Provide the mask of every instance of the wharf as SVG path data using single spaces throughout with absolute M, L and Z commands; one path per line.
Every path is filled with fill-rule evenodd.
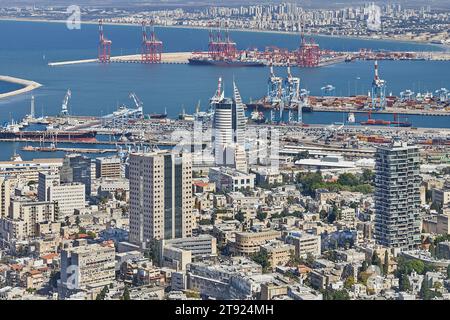
M 22 151 L 39 152 L 55 152 L 60 151 L 70 153 L 87 153 L 98 154 L 111 153 L 115 153 L 118 151 L 115 149 L 99 149 L 77 148 L 71 148 L 49 147 L 34 147 L 26 146 L 21 149 Z
M 172 53 L 162 53 L 161 62 L 157 62 L 157 64 L 188 64 L 188 59 L 192 56 L 192 52 L 174 52 Z M 142 63 L 141 54 L 136 54 L 134 55 L 129 55 L 115 56 L 110 58 L 110 63 Z M 71 61 L 51 62 L 47 64 L 50 66 L 60 66 L 91 63 L 99 62 L 99 59 L 86 59 L 84 60 L 75 60 Z

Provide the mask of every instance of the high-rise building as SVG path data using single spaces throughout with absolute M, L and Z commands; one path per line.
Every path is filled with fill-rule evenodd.
M 96 178 L 119 178 L 122 176 L 122 172 L 121 161 L 119 157 L 103 157 L 101 158 L 97 158 L 96 161 Z
M 8 178 L 6 177 L 0 177 L 0 218 L 8 215 L 10 204 L 10 182 Z
M 130 155 L 129 164 L 130 196 L 130 241 L 145 247 L 147 243 L 153 240 L 170 239 L 192 236 L 192 166 L 190 154 L 175 154 L 169 151 L 159 151 L 150 153 L 135 153 Z
M 226 98 L 221 88 L 221 81 L 219 81 L 219 88 L 216 94 L 211 100 L 211 106 L 214 111 L 214 114 L 212 128 L 212 140 L 215 160 L 215 164 L 219 166 L 231 166 L 235 167 L 236 163 L 236 150 L 245 150 L 245 130 L 246 120 L 244 106 L 242 103 L 239 93 L 235 84 L 234 85 L 234 98 Z
M 420 219 L 419 214 L 420 198 L 419 149 L 415 146 L 409 146 L 405 143 L 395 142 L 390 146 L 377 148 L 376 156 L 375 179 L 375 239 L 380 244 L 389 247 L 405 249 L 410 249 L 420 244 Z
M 92 162 L 91 158 L 77 154 L 71 154 L 64 157 L 63 165 L 60 172 L 61 174 L 61 182 L 64 183 L 74 183 L 72 182 L 83 183 L 85 186 L 85 190 L 87 195 L 91 195 L 91 183 L 93 179 L 95 179 L 96 172 L 95 168 L 95 163 Z

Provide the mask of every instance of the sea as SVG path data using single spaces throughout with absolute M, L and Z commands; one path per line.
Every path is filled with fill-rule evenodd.
M 64 23 L 12 21 L 0 21 L 2 40 L 0 44 L 0 74 L 36 81 L 44 86 L 33 92 L 0 100 L 0 120 L 2 125 L 11 120 L 19 120 L 29 113 L 31 96 L 35 95 L 35 112 L 37 116 L 58 114 L 66 91 L 70 88 L 72 95 L 69 105 L 70 113 L 76 115 L 105 115 L 115 111 L 119 105 L 135 106 L 129 95 L 133 91 L 143 103 L 145 113 L 162 113 L 166 110 L 170 117 L 177 117 L 183 108 L 189 113 L 193 112 L 199 101 L 202 109 L 207 109 L 209 99 L 215 91 L 219 77 L 223 78 L 225 94 L 232 95 L 232 82 L 234 78 L 245 102 L 260 98 L 267 93 L 268 68 L 224 68 L 209 66 L 201 66 L 158 64 L 154 65 L 127 63 L 100 64 L 96 63 L 50 67 L 49 62 L 95 58 L 97 54 L 98 28 L 95 24 L 82 24 L 80 29 L 69 30 Z M 301 78 L 301 87 L 310 91 L 312 95 L 322 95 L 321 88 L 329 84 L 335 87 L 334 95 L 368 94 L 373 76 L 373 61 L 357 61 L 307 69 L 292 67 L 292 73 Z M 417 92 L 433 91 L 445 87 L 450 89 L 450 61 L 379 61 L 380 76 L 387 81 L 387 92 L 397 95 L 407 89 Z M 314 36 L 315 41 L 324 49 L 348 51 L 356 51 L 362 48 L 377 50 L 418 51 L 443 51 L 443 46 L 406 42 Z M 208 43 L 208 30 L 166 27 L 156 27 L 155 31 L 158 38 L 164 42 L 164 52 L 206 51 Z M 294 50 L 299 46 L 300 38 L 298 34 L 230 31 L 231 38 L 238 44 L 239 49 L 255 48 L 263 49 L 269 45 Z M 112 55 L 140 54 L 141 26 L 104 25 L 105 36 L 112 41 Z M 25 159 L 60 156 L 56 153 L 20 152 L 22 144 L 1 143 L 0 160 L 8 160 L 15 151 Z M 446 128 L 450 127 L 449 117 L 418 116 L 412 115 L 407 118 L 414 126 Z M 328 124 L 342 121 L 343 114 L 332 112 L 304 113 L 303 122 L 310 124 Z M 0 93 L 17 89 L 17 85 L 0 82 Z M 278 67 L 274 71 L 281 76 L 286 76 L 286 68 Z M 356 114 L 356 122 L 368 118 L 364 114 Z M 390 115 L 376 115 L 380 118 L 391 119 Z

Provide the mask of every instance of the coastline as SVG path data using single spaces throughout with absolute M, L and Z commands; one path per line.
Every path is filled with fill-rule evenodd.
M 381 37 L 375 38 L 367 36 L 332 35 L 326 34 L 306 33 L 306 35 L 311 36 L 324 37 L 370 41 L 383 41 L 414 44 L 434 46 L 442 49 L 442 51 L 446 51 L 450 50 L 450 46 L 443 44 L 437 44 L 422 40 L 404 39 L 399 39 L 386 37 L 386 38 Z M 235 32 L 248 32 L 274 34 L 295 35 L 299 35 L 299 32 L 289 31 L 254 29 L 231 28 L 228 30 Z M 66 23 L 66 20 L 61 20 L 22 18 L 12 18 L 0 17 L 0 21 L 32 22 L 49 23 Z M 192 29 L 207 30 L 211 27 L 194 26 L 172 25 L 171 26 L 165 25 L 156 25 L 156 27 L 164 28 L 187 29 Z M 139 24 L 130 23 L 104 22 L 103 25 L 118 26 L 134 26 L 139 27 Z M 90 20 L 81 21 L 81 24 L 90 25 L 95 25 L 99 22 Z
M 24 87 L 17 90 L 12 91 L 1 94 L 0 95 L 0 99 L 2 99 L 18 95 L 32 91 L 42 86 L 42 85 L 36 82 L 24 79 L 17 78 L 9 76 L 0 75 L 0 81 L 6 82 L 23 85 Z

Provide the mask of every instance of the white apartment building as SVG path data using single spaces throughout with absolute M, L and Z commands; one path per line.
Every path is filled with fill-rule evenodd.
M 192 226 L 193 222 L 192 213 L 193 200 L 192 193 L 192 164 L 190 154 L 172 154 L 169 150 L 149 153 L 134 153 L 130 155 L 129 168 L 130 192 L 130 242 L 144 246 L 152 240 L 170 239 L 188 237 L 192 235 Z

